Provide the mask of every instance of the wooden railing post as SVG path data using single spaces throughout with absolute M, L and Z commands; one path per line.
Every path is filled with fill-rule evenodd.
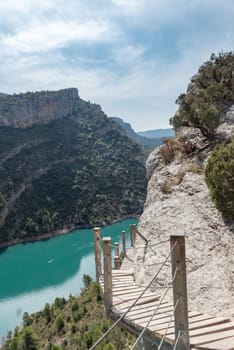
M 123 255 L 125 258 L 126 254 L 126 232 L 124 231 L 122 231 L 122 249 Z
M 133 224 L 130 224 L 130 241 L 131 247 L 134 247 L 134 229 Z
M 95 227 L 94 230 L 94 246 L 95 258 L 96 276 L 96 281 L 99 282 L 99 279 L 102 272 L 101 255 L 101 234 L 100 229 L 99 227 Z
M 109 317 L 110 315 L 110 310 L 113 304 L 112 285 L 112 276 L 111 255 L 111 238 L 109 237 L 104 237 L 103 240 L 103 244 L 104 264 L 104 303 L 106 312 L 106 316 Z
M 136 242 L 137 229 L 137 225 L 135 224 L 133 224 L 133 241 L 134 247 Z
M 188 317 L 187 294 L 186 269 L 185 250 L 185 239 L 184 235 L 177 234 L 170 237 L 170 243 L 172 252 L 171 255 L 172 266 L 173 286 L 173 294 L 175 313 L 174 311 L 175 327 L 175 340 L 178 339 L 176 350 L 190 350 L 189 332 L 188 325 Z
M 120 269 L 120 264 L 121 266 L 120 261 L 119 247 L 119 243 L 117 242 L 116 241 L 114 245 L 115 247 L 115 252 L 114 261 L 114 265 L 115 269 Z

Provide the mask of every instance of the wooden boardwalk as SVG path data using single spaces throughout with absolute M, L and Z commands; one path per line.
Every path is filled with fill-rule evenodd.
M 118 325 L 135 335 L 138 338 L 130 350 L 134 350 L 137 344 L 141 350 L 234 350 L 234 322 L 228 318 L 212 316 L 203 313 L 202 310 L 196 311 L 189 309 L 188 304 L 186 274 L 185 239 L 184 235 L 170 236 L 170 248 L 169 253 L 164 262 L 157 264 L 158 266 L 151 281 L 146 287 L 140 286 L 136 284 L 132 270 L 128 270 L 120 269 L 120 259 L 118 243 L 115 243 L 115 255 L 114 257 L 115 269 L 112 269 L 111 237 L 103 237 L 103 255 L 104 269 L 102 269 L 100 228 L 94 228 L 94 239 L 96 270 L 96 277 L 103 289 L 106 315 L 115 322 L 103 337 L 104 337 Z M 171 259 L 171 273 L 172 279 L 168 282 L 168 286 L 162 291 L 158 290 L 155 292 L 151 290 L 152 283 L 156 281 L 160 272 L 165 265 L 169 263 L 169 259 Z M 172 288 L 173 294 L 173 303 L 163 300 L 170 288 Z M 134 231 L 130 228 L 131 246 L 134 247 Z M 101 339 L 90 348 L 93 350 L 103 340 Z M 126 256 L 126 246 L 123 239 L 123 255 Z M 123 236 L 125 240 L 125 230 Z M 148 245 L 147 239 L 145 244 Z
M 189 310 L 188 314 L 189 318 L 189 332 L 191 349 L 202 350 L 234 350 L 234 322 L 227 318 L 219 317 L 215 317 L 198 312 Z M 111 317 L 114 321 L 119 318 L 142 292 L 145 289 L 136 285 L 133 278 L 133 273 L 129 270 L 112 270 L 113 305 L 111 309 Z M 145 326 L 153 313 L 159 302 L 160 297 L 157 293 L 147 292 L 144 295 L 130 311 L 121 323 L 121 326 L 129 330 L 137 335 Z M 165 343 L 168 349 L 172 349 L 175 342 L 174 323 L 174 318 L 167 330 L 168 324 L 174 309 L 172 303 L 163 302 L 159 308 L 157 313 L 148 327 L 147 335 L 150 342 L 158 338 L 158 345 L 166 331 Z M 99 278 L 102 288 L 104 285 L 103 278 Z

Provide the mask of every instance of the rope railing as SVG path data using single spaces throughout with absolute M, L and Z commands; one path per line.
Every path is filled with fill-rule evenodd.
M 162 302 L 167 294 L 170 286 L 173 282 L 175 278 L 177 273 L 177 269 L 176 268 L 174 275 L 172 279 L 168 284 L 168 286 L 167 288 L 161 297 L 159 303 L 157 307 L 152 314 L 150 318 L 147 322 L 145 327 L 143 329 L 133 345 L 130 350 L 136 349 L 135 348 L 143 336 L 150 324 L 152 320 L 156 314 L 160 307 L 162 303 Z
M 151 280 L 146 287 L 129 307 L 107 331 L 93 344 L 89 350 L 93 350 L 110 334 L 112 330 L 116 328 L 117 326 L 137 303 L 145 293 L 147 289 L 151 287 L 151 286 L 158 276 L 164 266 L 170 257 L 175 248 L 177 244 L 177 242 L 175 242 L 171 249 L 169 253 L 160 267 L 157 272 Z

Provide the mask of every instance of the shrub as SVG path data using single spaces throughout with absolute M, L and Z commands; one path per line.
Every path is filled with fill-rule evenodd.
M 60 332 L 64 327 L 64 322 L 63 318 L 60 314 L 56 317 L 55 322 L 55 327 L 57 332 Z
M 187 94 L 181 94 L 175 102 L 180 106 L 174 117 L 170 121 L 174 128 L 177 129 L 181 126 L 193 127 L 198 128 L 205 137 L 210 140 L 214 140 L 216 134 L 216 130 L 220 122 L 220 116 L 224 110 L 234 102 L 234 82 L 233 78 L 234 62 L 234 52 L 222 53 L 217 56 L 213 54 L 208 62 L 204 63 L 199 69 L 198 73 L 192 78 L 192 88 L 188 88 Z
M 83 276 L 83 282 L 85 289 L 88 288 L 92 281 L 92 279 L 89 275 L 85 274 Z
M 46 320 L 48 324 L 51 320 L 51 313 L 50 304 L 48 303 L 46 303 L 44 308 L 42 312 L 43 316 L 47 319 Z
M 190 172 L 197 174 L 200 174 L 202 170 L 201 166 L 197 163 L 195 162 L 193 162 L 187 165 L 187 171 Z
M 165 163 L 168 164 L 174 159 L 175 155 L 176 147 L 176 143 L 175 139 L 164 139 L 163 141 L 163 145 L 161 146 L 159 150 L 160 154 L 162 157 Z
M 218 210 L 220 210 L 224 217 L 234 219 L 234 159 L 234 137 L 231 143 L 227 145 L 223 144 L 216 147 L 208 162 L 208 163 L 205 169 L 205 177 L 208 188 L 209 188 L 211 197 L 215 204 Z
M 159 151 L 165 163 L 165 164 L 169 164 L 175 157 L 182 157 L 187 156 L 195 151 L 196 147 L 195 144 L 186 137 L 181 137 L 177 138 L 171 138 L 167 139 L 167 138 L 163 140 L 163 144 L 160 148 Z
M 22 349 L 38 350 L 38 341 L 37 337 L 32 328 L 28 326 L 24 328 L 21 335 Z

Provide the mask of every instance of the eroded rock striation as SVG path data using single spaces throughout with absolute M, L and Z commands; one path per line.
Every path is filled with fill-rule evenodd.
M 160 150 L 162 146 L 154 150 L 150 155 L 147 162 L 148 188 L 144 210 L 138 226 L 140 232 L 144 234 L 151 244 L 169 239 L 170 235 L 178 233 L 184 233 L 186 238 L 188 297 L 190 309 L 213 315 L 223 315 L 234 318 L 234 223 L 225 221 L 212 202 L 204 178 L 204 167 L 211 153 L 212 148 L 197 130 L 188 128 L 180 129 L 180 137 L 187 136 L 197 149 L 189 155 L 182 157 L 179 152 L 171 162 L 166 165 Z M 159 266 L 142 266 L 163 261 L 169 252 L 169 242 L 151 248 L 143 249 L 144 242 L 138 236 L 135 249 L 129 256 L 133 261 L 134 265 L 129 260 L 125 260 L 125 266 L 133 268 L 138 283 L 144 284 L 151 279 Z M 234 133 L 234 105 L 222 118 L 217 137 L 220 138 L 220 142 L 227 142 Z M 165 286 L 171 278 L 171 271 L 169 266 L 160 274 L 157 286 Z

